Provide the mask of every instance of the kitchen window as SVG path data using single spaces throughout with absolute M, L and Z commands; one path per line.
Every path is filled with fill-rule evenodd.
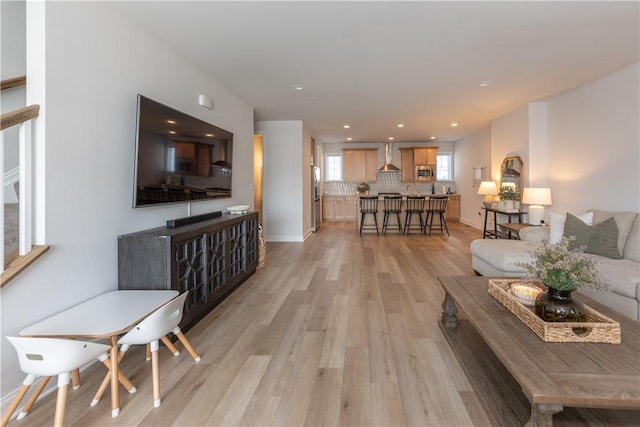
M 325 157 L 325 181 L 342 181 L 342 154 L 327 154 Z
M 453 181 L 452 164 L 452 153 L 445 153 L 443 154 L 437 154 L 437 181 Z

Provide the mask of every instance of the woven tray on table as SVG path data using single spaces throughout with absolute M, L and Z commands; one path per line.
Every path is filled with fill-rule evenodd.
M 524 284 L 528 286 L 536 287 L 543 291 L 542 287 L 534 282 L 525 282 L 515 279 L 489 279 L 488 292 L 546 342 L 593 342 L 617 344 L 621 343 L 621 332 L 619 323 L 611 319 L 586 305 L 588 319 L 584 322 L 547 322 L 538 317 L 533 310 L 520 302 L 510 291 L 511 286 L 515 284 Z

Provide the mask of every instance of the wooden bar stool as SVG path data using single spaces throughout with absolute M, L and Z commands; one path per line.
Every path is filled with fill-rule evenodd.
M 375 229 L 377 234 L 379 235 L 377 220 L 378 207 L 378 196 L 360 196 L 360 204 L 361 218 L 359 231 L 361 236 L 363 230 L 371 229 Z M 367 215 L 372 215 L 375 224 L 365 224 L 365 220 Z
M 424 230 L 426 235 L 426 229 L 429 228 L 429 235 L 431 235 L 432 229 L 434 228 L 433 221 L 435 215 L 439 216 L 439 222 L 434 226 L 439 228 L 440 232 L 444 233 L 445 230 L 448 236 L 449 234 L 448 228 L 446 222 L 445 214 L 448 197 L 447 195 L 429 196 L 428 206 L 426 212 L 426 220 Z
M 395 213 L 398 230 L 401 235 L 403 232 L 400 215 L 401 211 L 402 197 L 401 195 L 385 195 L 383 199 L 383 203 L 384 207 L 383 210 L 384 214 L 382 231 L 384 236 L 387 230 L 389 217 Z
M 404 234 L 408 234 L 412 229 L 416 229 L 419 227 L 421 233 L 423 232 L 425 225 L 423 218 L 423 214 L 425 210 L 425 196 L 407 196 L 406 198 Z M 411 223 L 412 217 L 414 214 L 418 216 L 420 224 L 419 225 L 412 225 Z

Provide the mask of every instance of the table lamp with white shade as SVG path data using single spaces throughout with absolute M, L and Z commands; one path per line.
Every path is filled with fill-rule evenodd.
M 496 183 L 492 181 L 482 181 L 478 189 L 477 194 L 484 195 L 483 203 L 486 208 L 491 207 L 492 202 L 494 201 L 494 196 L 499 193 Z
M 553 204 L 552 203 L 551 193 L 549 188 L 524 188 L 523 194 L 522 203 L 529 205 L 528 210 L 528 214 L 529 224 L 534 225 L 540 225 L 543 223 L 545 210 L 544 206 Z

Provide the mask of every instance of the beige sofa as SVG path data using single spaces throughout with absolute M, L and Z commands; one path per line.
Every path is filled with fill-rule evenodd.
M 611 212 L 600 210 L 593 210 L 593 225 L 598 224 L 613 216 L 618 228 L 618 249 L 623 259 L 614 259 L 596 255 L 588 255 L 595 258 L 599 279 L 606 284 L 609 290 L 603 291 L 583 288 L 578 291 L 635 320 L 640 322 L 640 220 L 638 213 L 622 212 Z M 549 240 L 549 227 L 526 227 L 519 232 L 521 240 L 478 239 L 471 243 L 472 267 L 476 273 L 485 276 L 520 277 L 524 274 L 523 268 L 518 266 L 518 262 L 530 262 L 532 258 L 531 252 L 540 246 L 540 242 Z

